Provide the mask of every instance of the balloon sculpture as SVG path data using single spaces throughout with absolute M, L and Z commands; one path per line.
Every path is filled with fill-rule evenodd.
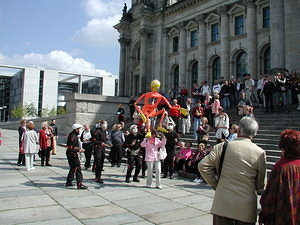
M 151 135 L 151 121 L 150 119 L 155 117 L 159 115 L 161 115 L 161 117 L 159 123 L 157 127 L 157 130 L 167 133 L 168 133 L 168 129 L 167 131 L 162 125 L 167 113 L 165 109 L 158 110 L 157 107 L 159 104 L 164 103 L 170 108 L 178 110 L 184 115 L 188 114 L 186 109 L 182 108 L 172 107 L 166 98 L 157 92 L 160 86 L 160 82 L 157 80 L 153 80 L 150 85 L 151 89 L 151 92 L 148 92 L 143 94 L 138 98 L 134 104 L 135 108 L 140 114 L 142 121 L 146 124 L 147 134 L 146 132 L 146 137 L 150 137 Z M 138 103 L 143 99 L 144 99 L 143 105 L 142 108 L 138 107 Z

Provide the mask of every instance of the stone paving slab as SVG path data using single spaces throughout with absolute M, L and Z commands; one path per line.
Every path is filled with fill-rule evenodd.
M 29 208 L 25 208 L 13 210 L 0 211 L 0 224 L 2 225 L 19 224 L 24 223 L 41 221 L 50 220 L 61 218 L 70 218 L 71 216 L 69 213 L 60 206 L 46 206 L 48 207 Z
M 23 223 L 20 225 L 82 225 L 82 223 L 78 220 L 74 218 L 62 218 L 64 219 L 59 219 L 51 220 L 41 221 L 29 223 Z
M 83 220 L 84 224 L 91 225 L 97 225 L 101 224 L 110 225 L 114 225 L 128 223 L 133 224 L 131 223 L 136 222 L 138 221 L 143 223 L 141 224 L 146 224 L 143 222 L 145 222 L 142 218 L 132 213 L 126 213 L 122 214 L 117 214 L 112 217 L 110 216 L 106 216 L 101 218 L 93 219 Z

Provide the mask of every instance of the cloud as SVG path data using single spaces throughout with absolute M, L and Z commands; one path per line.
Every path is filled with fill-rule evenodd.
M 75 58 L 68 53 L 64 51 L 58 50 L 54 50 L 47 54 L 29 53 L 31 54 L 20 55 L 6 56 L 0 53 L 0 64 L 11 65 L 21 66 L 34 67 L 42 67 L 46 69 L 53 70 L 58 70 L 67 72 L 82 73 L 91 74 L 112 75 L 111 73 L 101 70 L 96 69 L 94 64 L 85 60 L 81 58 Z
M 122 14 L 123 4 L 124 6 L 124 0 L 86 0 L 81 4 L 86 13 L 90 18 L 86 25 L 75 33 L 74 40 L 81 42 L 89 46 L 94 47 L 116 47 L 119 45 L 117 40 L 118 38 L 118 32 L 112 27 L 117 24 L 121 18 Z

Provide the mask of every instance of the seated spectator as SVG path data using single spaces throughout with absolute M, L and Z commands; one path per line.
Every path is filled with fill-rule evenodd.
M 245 98 L 247 97 L 246 96 L 244 92 L 241 92 L 240 95 L 240 99 L 238 105 L 237 104 L 238 115 L 243 117 L 246 116 L 252 117 L 253 115 L 253 108 L 250 100 Z
M 184 167 L 183 167 L 186 161 L 186 160 L 190 158 L 192 153 L 192 148 L 191 150 L 192 143 L 190 142 L 186 142 L 184 145 L 183 143 L 179 153 L 174 157 L 174 165 L 175 171 L 183 170 Z
M 191 156 L 186 162 L 185 167 L 187 172 L 192 173 L 197 175 L 193 182 L 198 183 L 204 182 L 203 181 L 203 180 L 198 169 L 198 163 L 210 152 L 206 151 L 206 146 L 204 143 L 200 143 L 197 150 L 193 151 Z
M 197 131 L 198 137 L 198 144 L 203 143 L 206 145 L 208 141 L 209 137 L 210 125 L 208 123 L 208 119 L 205 117 L 204 116 L 201 120 L 201 124 L 198 129 Z
M 229 130 L 229 137 L 228 135 L 227 140 L 228 142 L 231 141 L 235 140 L 237 138 L 238 126 L 239 125 L 233 124 L 232 124 L 230 129 Z

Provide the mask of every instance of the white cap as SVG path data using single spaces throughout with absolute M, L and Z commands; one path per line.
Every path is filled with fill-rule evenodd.
M 80 124 L 73 124 L 72 127 L 73 130 L 77 129 L 82 127 L 82 125 Z
M 137 126 L 137 125 L 134 124 L 130 126 L 130 130 L 131 130 L 138 127 Z

